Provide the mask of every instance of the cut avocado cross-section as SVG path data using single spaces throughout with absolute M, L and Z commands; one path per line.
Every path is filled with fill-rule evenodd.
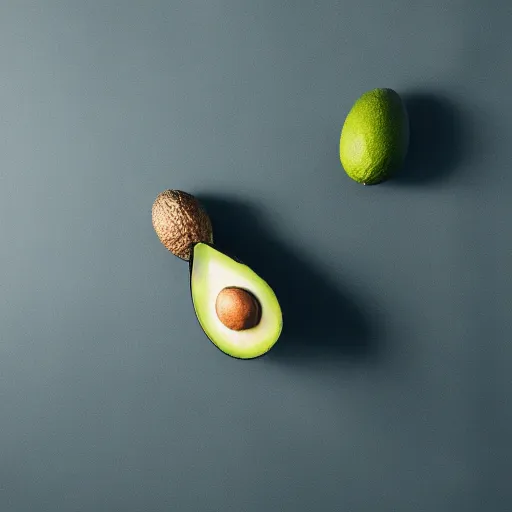
M 221 351 L 235 358 L 248 359 L 258 357 L 269 351 L 278 340 L 282 329 L 282 312 L 276 296 L 271 287 L 248 266 L 233 259 L 208 243 L 199 242 L 193 246 L 189 263 L 192 300 L 199 323 L 207 336 Z

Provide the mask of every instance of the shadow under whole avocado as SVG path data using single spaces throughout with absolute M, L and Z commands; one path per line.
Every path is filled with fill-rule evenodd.
M 214 235 L 214 245 L 220 250 L 246 264 L 268 282 L 275 292 L 283 313 L 283 329 L 279 340 L 265 356 L 276 360 L 309 362 L 313 360 L 327 361 L 334 358 L 347 359 L 367 359 L 373 357 L 378 349 L 373 331 L 375 318 L 366 318 L 361 309 L 354 299 L 336 287 L 327 276 L 318 271 L 292 247 L 287 246 L 265 228 L 259 211 L 253 206 L 233 198 L 220 198 L 197 194 L 196 196 L 211 217 Z
M 466 155 L 469 148 L 467 137 L 467 123 L 462 107 L 446 96 L 429 92 L 415 92 L 402 95 L 408 113 L 410 130 L 410 138 L 408 150 L 404 163 L 396 174 L 395 181 L 405 184 L 417 184 L 445 179 L 451 174 Z

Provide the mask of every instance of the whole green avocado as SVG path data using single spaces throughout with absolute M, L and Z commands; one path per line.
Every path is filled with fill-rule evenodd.
M 341 164 L 348 176 L 357 182 L 366 185 L 372 185 L 380 183 L 388 179 L 403 165 L 409 145 L 409 121 L 406 108 L 399 94 L 391 88 L 378 88 L 366 92 L 357 99 L 346 118 L 341 132 L 339 152 Z

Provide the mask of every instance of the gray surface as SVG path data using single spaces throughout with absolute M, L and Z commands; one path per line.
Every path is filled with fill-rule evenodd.
M 510 255 L 512 102 L 510 8 L 483 1 L 422 2 L 365 0 L 356 2 L 197 1 L 17 2 L 2 1 L 0 16 L 0 264 L 0 512 L 143 512 L 456 511 L 511 511 L 510 405 L 512 348 Z M 157 192 L 174 187 L 202 196 L 211 212 L 218 236 L 273 284 L 284 305 L 284 336 L 268 357 L 244 363 L 221 354 L 202 334 L 192 310 L 186 264 L 166 252 L 151 228 L 150 209 Z M 374 187 L 362 187 L 345 176 L 338 161 L 338 138 L 345 115 L 359 94 L 375 87 L 391 87 L 407 98 L 414 135 L 405 171 L 393 181 Z

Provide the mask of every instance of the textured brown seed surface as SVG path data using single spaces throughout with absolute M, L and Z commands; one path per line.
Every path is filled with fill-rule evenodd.
M 219 319 L 225 326 L 232 330 L 238 331 L 255 327 L 259 322 L 261 318 L 261 308 L 259 303 L 255 297 L 249 292 L 243 289 L 234 287 L 225 287 L 219 294 L 216 300 L 216 312 Z
M 152 209 L 152 223 L 156 233 L 162 244 L 173 254 L 186 261 L 190 260 L 191 245 L 200 242 L 213 243 L 212 225 L 209 217 L 198 201 L 192 195 L 182 191 L 169 189 L 162 192 L 156 197 Z

